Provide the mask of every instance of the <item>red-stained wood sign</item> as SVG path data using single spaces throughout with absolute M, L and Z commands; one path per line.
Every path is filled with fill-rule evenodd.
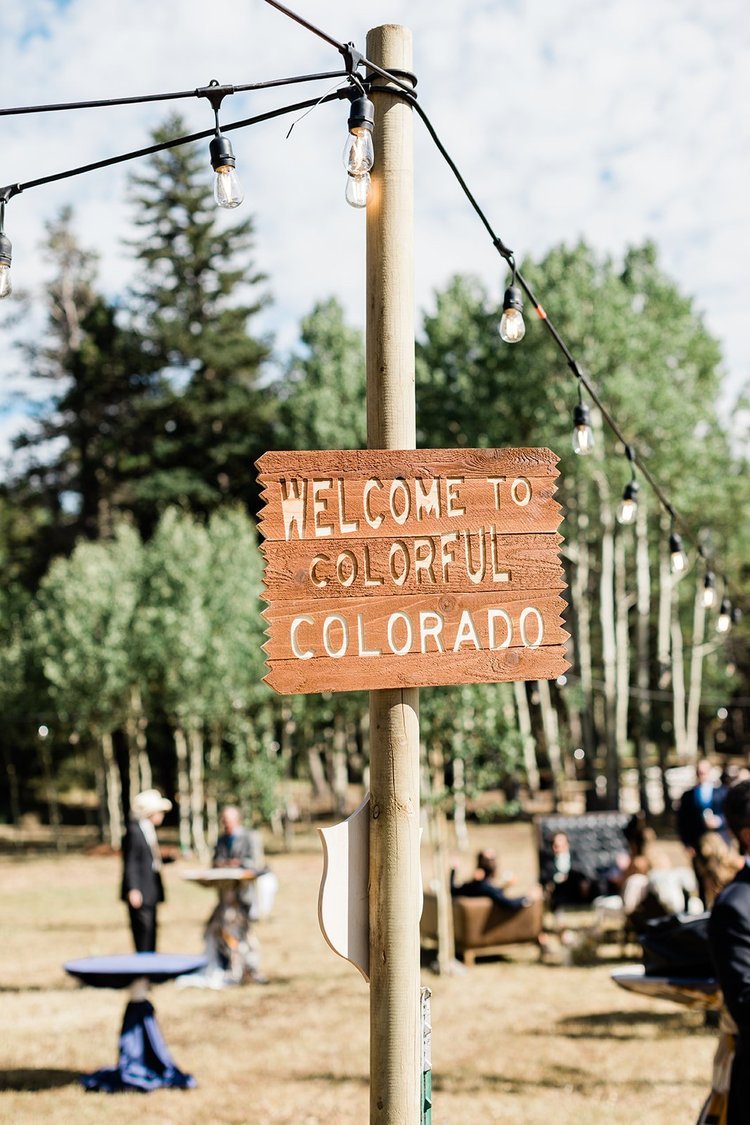
M 556 678 L 568 668 L 563 647 L 568 636 L 562 625 L 564 578 L 559 556 L 561 509 L 554 497 L 558 457 L 547 449 L 466 449 L 460 450 L 269 452 L 257 461 L 264 502 L 260 517 L 265 565 L 268 683 L 283 694 Z

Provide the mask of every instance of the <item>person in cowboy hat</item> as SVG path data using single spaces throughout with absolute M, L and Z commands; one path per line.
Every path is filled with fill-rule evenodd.
M 161 875 L 162 859 L 155 830 L 162 822 L 165 814 L 173 805 L 157 789 L 149 789 L 137 794 L 131 802 L 131 815 L 123 842 L 123 872 L 121 898 L 128 906 L 130 924 L 136 952 L 153 952 L 156 948 L 157 922 L 157 905 L 165 899 Z

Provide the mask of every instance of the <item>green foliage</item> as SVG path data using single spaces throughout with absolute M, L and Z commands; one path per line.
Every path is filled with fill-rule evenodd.
M 120 525 L 113 541 L 105 543 L 80 543 L 69 558 L 57 558 L 42 581 L 30 618 L 30 648 L 35 652 L 44 675 L 48 696 L 59 718 L 72 729 L 83 730 L 89 725 L 109 731 L 125 719 L 131 685 L 136 681 L 137 654 L 132 642 L 139 604 L 143 560 L 140 539 L 133 529 Z
M 252 267 L 253 219 L 222 223 L 208 188 L 207 157 L 202 146 L 184 146 L 151 155 L 143 171 L 131 177 L 131 197 L 139 238 L 131 245 L 141 270 L 130 300 L 133 322 L 138 326 L 149 361 L 170 381 L 171 391 L 142 414 L 139 459 L 134 465 L 133 500 L 144 526 L 170 503 L 188 503 L 194 511 L 208 512 L 229 498 L 253 504 L 255 494 L 248 468 L 268 443 L 268 427 L 274 401 L 257 386 L 260 369 L 269 354 L 269 342 L 251 335 L 247 326 L 269 300 L 257 291 L 265 278 Z M 184 121 L 174 114 L 153 136 L 157 142 L 185 133 Z
M 293 356 L 278 391 L 280 399 L 276 444 L 281 449 L 353 449 L 366 447 L 366 390 L 364 348 L 361 333 L 346 325 L 342 308 L 337 300 L 331 299 L 316 305 L 311 313 L 302 321 L 300 338 L 304 351 Z

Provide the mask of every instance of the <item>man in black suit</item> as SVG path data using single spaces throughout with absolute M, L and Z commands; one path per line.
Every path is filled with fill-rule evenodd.
M 750 852 L 750 781 L 744 780 L 731 787 L 726 795 L 725 816 L 746 858 L 745 864 L 733 881 L 722 890 L 716 899 L 709 922 L 708 933 L 712 956 L 727 1008 L 738 1028 L 735 1057 L 732 1066 L 728 1105 L 727 1125 L 746 1125 L 750 1120 L 750 869 L 748 865 Z
M 702 870 L 696 858 L 701 837 L 708 832 L 719 831 L 725 838 L 729 838 L 724 812 L 724 804 L 727 792 L 725 787 L 716 785 L 713 780 L 711 763 L 706 759 L 701 759 L 696 766 L 696 785 L 685 792 L 682 796 L 678 810 L 677 821 L 678 834 L 693 864 L 700 896 L 705 906 L 706 898 L 705 891 L 702 881 Z
M 157 905 L 165 900 L 161 874 L 162 861 L 155 830 L 162 823 L 165 813 L 171 809 L 171 802 L 153 788 L 137 794 L 132 802 L 131 815 L 123 842 L 123 872 L 121 898 L 128 906 L 130 924 L 136 952 L 151 952 L 156 950 L 157 918 Z

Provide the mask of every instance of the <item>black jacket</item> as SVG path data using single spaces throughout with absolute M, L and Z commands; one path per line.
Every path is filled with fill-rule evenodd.
M 687 847 L 696 848 L 701 837 L 706 833 L 707 829 L 704 817 L 704 807 L 699 798 L 699 787 L 696 786 L 686 791 L 683 795 L 678 809 L 677 820 L 678 833 L 683 844 Z M 728 839 L 728 832 L 724 818 L 723 811 L 726 794 L 726 787 L 718 786 L 713 789 L 708 807 L 717 816 L 721 818 L 721 826 L 719 830 L 724 837 Z
M 460 885 L 455 885 L 455 872 L 451 869 L 450 878 L 450 885 L 451 895 L 455 897 L 487 897 L 499 906 L 514 910 L 518 910 L 527 905 L 529 900 L 525 898 L 511 898 L 505 894 L 503 890 L 486 879 L 475 879 Z
M 139 890 L 143 897 L 143 906 L 152 906 L 164 901 L 164 891 L 160 871 L 153 871 L 153 854 L 138 821 L 129 821 L 123 843 L 123 873 L 121 895 L 122 901 L 127 901 L 128 892 L 133 889 Z
M 750 1036 L 750 869 L 745 865 L 734 880 L 721 891 L 715 902 L 708 925 L 708 935 L 712 958 L 727 1007 L 738 1026 L 743 1037 Z

